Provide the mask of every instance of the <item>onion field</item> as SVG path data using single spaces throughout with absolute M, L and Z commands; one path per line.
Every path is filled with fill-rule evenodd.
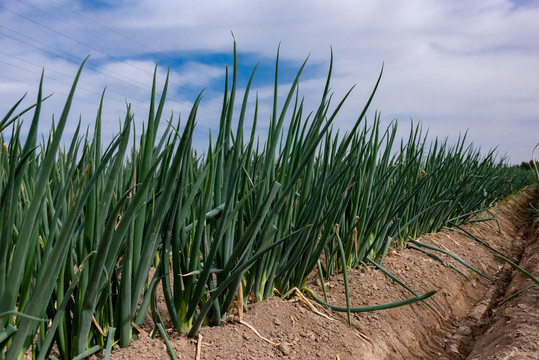
M 384 258 L 390 248 L 409 244 L 432 254 L 440 252 L 416 240 L 420 235 L 484 220 L 491 205 L 534 182 L 539 182 L 539 172 L 509 166 L 493 152 L 481 152 L 462 137 L 454 141 L 428 138 L 420 125 L 413 126 L 407 138 L 397 139 L 397 122 L 384 126 L 378 113 L 370 121 L 365 117 L 382 76 L 382 71 L 365 106 L 345 134 L 332 126 L 346 97 L 334 100 L 330 91 L 331 65 L 317 108 L 306 109 L 297 91 L 304 64 L 280 103 L 277 56 L 272 114 L 269 119 L 258 118 L 258 98 L 254 109 L 248 108 L 254 71 L 239 100 L 235 52 L 235 62 L 225 82 L 218 132 L 201 154 L 192 148 L 201 96 L 195 101 L 189 114 L 167 119 L 163 113 L 168 83 L 158 89 L 154 78 L 149 113 L 139 134 L 134 129 L 134 117 L 128 104 L 120 132 L 107 144 L 102 144 L 102 122 L 107 121 L 100 104 L 96 104 L 95 128 L 86 132 L 79 127 L 71 139 L 63 135 L 67 123 L 76 117 L 69 111 L 84 64 L 79 69 L 60 116 L 51 123 L 50 137 L 41 139 L 38 129 L 40 122 L 50 123 L 39 115 L 44 98 L 40 87 L 34 106 L 21 110 L 17 102 L 0 121 L 0 338 L 2 359 L 21 359 L 29 350 L 36 359 L 54 358 L 81 359 L 101 350 L 108 356 L 114 343 L 127 348 L 147 313 L 151 312 L 156 331 L 166 340 L 163 316 L 156 307 L 156 284 L 162 284 L 168 317 L 176 331 L 194 337 L 201 326 L 221 324 L 233 310 L 238 293 L 244 305 L 298 288 L 313 299 L 345 313 L 376 310 L 425 300 L 437 292 L 417 293 L 410 289 L 408 300 L 361 309 L 351 304 L 329 304 L 306 287 L 306 279 L 314 271 L 322 280 L 342 272 L 346 281 L 347 270 L 368 265 L 394 276 L 384 268 Z M 256 123 L 270 124 L 266 141 L 260 142 Z M 22 134 L 22 122 L 30 123 L 28 133 Z M 243 132 L 247 122 L 253 131 Z

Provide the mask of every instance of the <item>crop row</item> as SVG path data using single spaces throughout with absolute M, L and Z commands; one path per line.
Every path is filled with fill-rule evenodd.
M 235 109 L 237 81 L 236 58 L 230 78 L 227 74 L 217 139 L 211 139 L 202 156 L 196 156 L 192 144 L 200 97 L 195 102 L 184 124 L 178 119 L 162 122 L 168 79 L 158 99 L 154 77 L 149 115 L 139 137 L 133 131 L 133 116 L 128 105 L 120 133 L 105 148 L 101 143 L 102 103 L 98 110 L 93 134 L 82 134 L 79 127 L 67 147 L 62 147 L 62 137 L 83 63 L 76 77 L 62 113 L 50 132 L 50 138 L 38 143 L 38 126 L 42 101 L 41 83 L 36 105 L 18 112 L 18 102 L 1 121 L 0 178 L 0 339 L 3 359 L 19 359 L 30 347 L 37 359 L 49 358 L 54 344 L 61 358 L 81 358 L 117 342 L 126 347 L 150 309 L 159 332 L 164 333 L 162 316 L 155 305 L 156 283 L 162 283 L 169 318 L 177 331 L 194 336 L 201 325 L 219 325 L 226 317 L 241 286 L 244 305 L 250 296 L 258 302 L 274 294 L 275 288 L 282 294 L 296 287 L 302 289 L 309 274 L 315 269 L 323 277 L 360 266 L 368 259 L 381 265 L 389 246 L 397 246 L 419 235 L 474 219 L 482 211 L 530 182 L 529 172 L 506 166 L 493 152 L 483 154 L 460 138 L 453 144 L 437 139 L 429 142 L 419 126 L 412 127 L 409 138 L 396 142 L 397 122 L 383 129 L 379 114 L 368 124 L 364 117 L 381 78 L 350 131 L 342 135 L 331 126 L 347 96 L 333 107 L 330 92 L 331 65 L 319 106 L 308 113 L 296 92 L 304 63 L 279 108 L 277 66 L 273 104 L 267 139 L 263 145 L 257 139 L 258 98 L 255 105 L 252 132 L 244 133 L 252 75 L 245 88 L 240 110 Z M 21 135 L 21 115 L 34 113 L 28 134 Z M 151 266 L 157 268 L 153 276 L 148 278 Z M 165 135 L 157 137 L 160 127 Z

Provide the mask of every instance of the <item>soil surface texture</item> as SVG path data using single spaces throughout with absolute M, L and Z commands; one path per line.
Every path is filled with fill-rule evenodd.
M 444 249 L 459 257 L 489 277 L 492 281 L 479 275 L 448 256 L 437 252 L 443 263 L 411 248 L 392 248 L 382 264 L 386 269 L 419 294 L 439 289 L 438 293 L 426 300 L 435 311 L 422 302 L 386 310 L 353 314 L 349 327 L 346 314 L 322 309 L 304 293 L 323 316 L 313 310 L 297 296 L 287 301 L 275 296 L 262 303 L 250 304 L 243 317 L 260 335 L 272 341 L 274 345 L 262 339 L 251 329 L 239 323 L 236 315 L 231 315 L 223 326 L 202 328 L 197 337 L 191 339 L 177 333 L 171 327 L 167 331 L 177 359 L 269 359 L 278 358 L 303 359 L 539 359 L 539 287 L 532 287 L 507 303 L 498 305 L 518 291 L 533 286 L 534 282 L 498 257 L 493 252 L 456 229 L 449 229 L 423 236 L 418 241 Z M 528 191 L 499 205 L 483 216 L 491 218 L 494 214 L 498 221 L 478 222 L 462 228 L 515 262 L 535 276 L 539 278 L 539 223 L 531 220 L 530 205 L 537 194 Z M 356 307 L 389 303 L 414 296 L 379 270 L 363 267 L 348 272 L 351 306 Z M 144 331 L 128 348 L 114 350 L 110 359 L 167 359 L 171 358 L 159 334 L 152 340 L 153 323 L 147 320 L 142 327 Z M 345 307 L 345 292 L 342 274 L 326 280 L 329 303 Z M 306 285 L 322 298 L 322 292 L 317 274 L 312 275 Z M 92 359 L 102 359 L 103 354 L 97 354 Z M 167 310 L 162 301 L 161 313 Z M 454 267 L 469 278 L 458 273 Z

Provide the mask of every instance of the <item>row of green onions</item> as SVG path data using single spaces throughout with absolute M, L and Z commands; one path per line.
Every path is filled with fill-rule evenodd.
M 77 74 L 63 111 L 50 132 L 50 138 L 38 142 L 38 127 L 43 99 L 41 82 L 35 105 L 19 111 L 20 100 L 1 121 L 0 178 L 0 325 L 1 359 L 19 359 L 30 349 L 37 359 L 49 358 L 54 345 L 62 358 L 82 358 L 103 349 L 109 354 L 113 342 L 127 347 L 150 309 L 160 331 L 165 314 L 178 332 L 194 336 L 201 325 L 218 325 L 226 319 L 241 284 L 245 303 L 250 296 L 259 301 L 297 287 L 303 289 L 308 275 L 316 268 L 323 277 L 363 265 L 367 260 L 381 264 L 389 248 L 422 234 L 461 224 L 530 182 L 530 174 L 507 166 L 492 152 L 484 155 L 460 137 L 454 145 L 445 140 L 428 141 L 420 126 L 412 126 L 409 137 L 397 144 L 397 122 L 383 129 L 378 112 L 369 123 L 364 117 L 380 81 L 381 73 L 368 101 L 349 132 L 342 134 L 331 126 L 347 96 L 334 106 L 330 92 L 331 65 L 318 107 L 308 113 L 297 90 L 304 63 L 279 106 L 277 55 L 273 104 L 266 143 L 260 144 L 257 133 L 258 97 L 253 110 L 247 108 L 254 71 L 245 87 L 240 109 L 236 109 L 237 70 L 236 49 L 231 77 L 227 72 L 217 139 L 211 139 L 203 156 L 197 156 L 192 145 L 200 98 L 196 99 L 185 122 L 172 117 L 163 121 L 168 78 L 159 98 L 154 75 L 149 114 L 140 136 L 134 132 L 133 115 L 128 105 L 120 133 L 104 148 L 101 139 L 102 103 L 98 106 L 93 134 L 78 128 L 69 143 L 62 137 L 83 63 Z M 163 288 L 168 313 L 160 314 L 155 304 L 155 288 L 159 282 Z M 21 135 L 23 117 L 34 112 L 28 134 Z M 253 125 L 251 133 L 243 133 L 246 122 Z M 151 266 L 157 268 L 153 276 L 148 278 Z

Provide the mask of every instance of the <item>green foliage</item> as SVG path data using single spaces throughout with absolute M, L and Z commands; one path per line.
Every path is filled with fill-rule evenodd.
M 521 168 L 528 171 L 530 170 L 534 170 L 536 167 L 537 166 L 535 161 L 533 160 L 528 161 L 530 162 L 524 162 L 524 161 L 518 166 Z
M 80 135 L 78 128 L 66 152 L 60 144 L 81 69 L 77 75 L 63 111 L 48 140 L 37 145 L 37 132 L 42 101 L 41 85 L 35 105 L 16 114 L 17 102 L 0 122 L 1 137 L 0 160 L 0 299 L 2 356 L 17 360 L 31 347 L 39 360 L 47 357 L 55 343 L 62 358 L 76 358 L 105 348 L 108 353 L 114 340 L 127 347 L 135 332 L 132 323 L 139 324 L 150 309 L 159 330 L 163 331 L 162 316 L 157 309 L 154 288 L 161 282 L 169 316 L 176 330 L 193 336 L 202 324 L 219 324 L 225 319 L 241 284 L 245 301 L 250 294 L 257 300 L 268 298 L 276 287 L 281 293 L 304 286 L 307 276 L 317 267 L 323 277 L 358 266 L 368 259 L 379 267 L 389 246 L 394 242 L 460 224 L 529 183 L 530 178 L 496 160 L 493 152 L 483 156 L 461 137 L 454 145 L 436 139 L 429 145 L 419 126 L 412 126 L 409 138 L 396 144 L 397 122 L 383 129 L 378 112 L 369 124 L 364 117 L 377 89 L 382 73 L 351 130 L 342 135 L 331 126 L 348 94 L 333 107 L 330 89 L 332 62 L 318 107 L 308 115 L 297 92 L 304 62 L 279 108 L 277 55 L 273 104 L 266 144 L 261 145 L 257 139 L 258 97 L 255 102 L 252 132 L 244 134 L 251 84 L 255 70 L 247 83 L 239 112 L 235 110 L 238 71 L 235 51 L 231 78 L 227 72 L 217 139 L 211 139 L 203 156 L 197 157 L 191 148 L 200 98 L 196 99 L 184 125 L 171 117 L 164 126 L 162 122 L 168 79 L 158 99 L 155 75 L 150 100 L 150 110 L 138 143 L 129 151 L 130 139 L 137 139 L 129 104 L 120 132 L 105 149 L 101 145 L 102 99 L 92 134 Z M 21 142 L 21 116 L 32 109 L 35 113 L 24 146 Z M 433 291 L 406 301 L 366 309 L 340 308 L 347 313 L 399 306 L 428 298 Z M 159 127 L 164 127 L 162 139 L 157 138 Z M 157 269 L 149 280 L 151 266 Z

